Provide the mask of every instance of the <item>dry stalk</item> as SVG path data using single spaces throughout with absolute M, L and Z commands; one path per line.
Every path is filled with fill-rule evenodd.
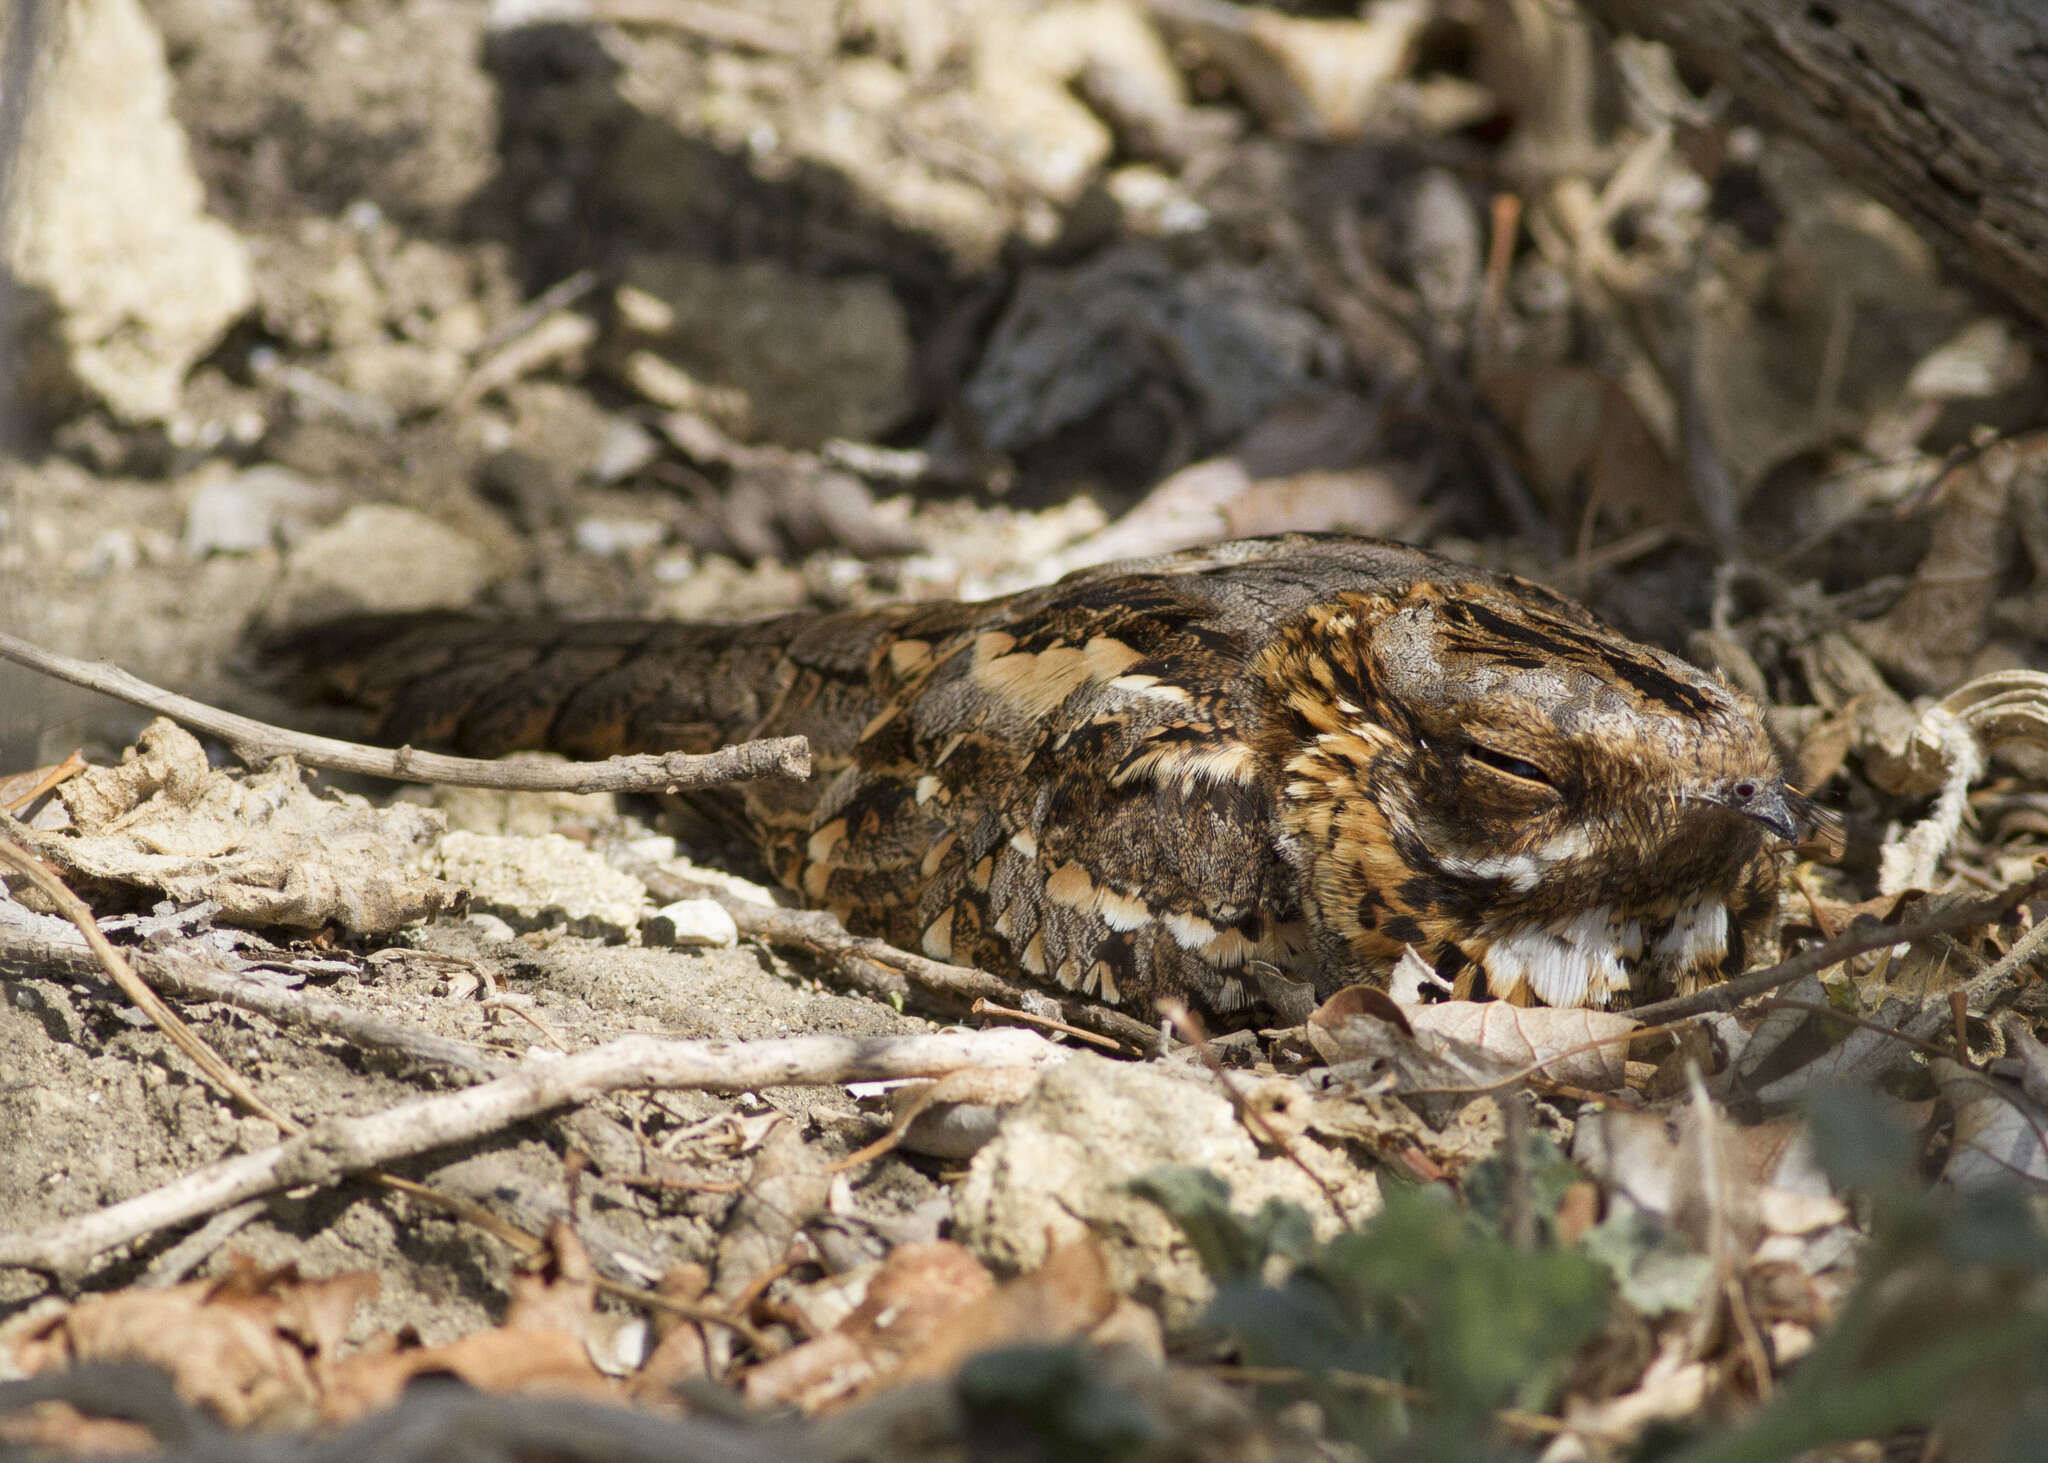
M 58 654 L 0 632 L 0 657 L 59 679 L 159 713 L 223 741 L 251 764 L 289 755 L 302 765 L 396 780 L 505 790 L 587 792 L 663 792 L 771 777 L 802 780 L 810 776 L 810 753 L 805 738 L 789 737 L 745 742 L 707 754 L 641 754 L 588 763 L 556 763 L 527 760 L 499 761 L 448 756 L 406 748 L 388 749 L 296 732 L 226 711 L 159 688 L 118 668 Z
M 1058 1059 L 1061 1051 L 1030 1031 L 1001 1029 L 881 1038 L 814 1036 L 756 1042 L 678 1041 L 633 1035 L 572 1056 L 530 1059 L 502 1077 L 453 1093 L 417 1099 L 375 1113 L 327 1120 L 279 1146 L 219 1161 L 154 1190 L 34 1232 L 0 1233 L 0 1264 L 69 1274 L 109 1248 L 275 1190 L 333 1183 L 427 1151 L 479 1138 L 547 1112 L 632 1088 L 734 1092 L 788 1085 L 821 1085 L 932 1076 L 975 1066 L 1041 1066 Z

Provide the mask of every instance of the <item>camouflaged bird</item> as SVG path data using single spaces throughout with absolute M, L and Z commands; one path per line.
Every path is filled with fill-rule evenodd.
M 1786 784 L 1755 708 L 1712 676 L 1614 632 L 1576 604 L 1532 584 L 1389 543 L 1295 534 L 1104 566 L 1007 598 L 788 615 L 737 626 L 636 621 L 494 623 L 441 616 L 345 622 L 298 634 L 289 651 L 334 696 L 372 708 L 383 740 L 488 755 L 537 747 L 589 758 L 795 734 L 811 739 L 815 778 L 723 789 L 777 880 L 861 933 L 1151 1014 L 1153 998 L 1176 995 L 1223 1016 L 1255 1003 L 1259 961 L 1324 993 L 1361 979 L 1381 983 L 1410 945 L 1457 990 L 1562 1006 L 1615 1006 L 1719 979 L 1775 921 L 1778 850 L 1812 815 Z

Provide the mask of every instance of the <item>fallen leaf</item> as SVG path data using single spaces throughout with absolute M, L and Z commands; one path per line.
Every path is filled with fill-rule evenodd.
M 1938 508 L 1929 547 L 1905 593 L 1882 618 L 1849 625 L 1850 636 L 1881 666 L 1914 691 L 1937 689 L 1957 680 L 1986 641 L 1992 609 L 1999 602 L 1998 586 L 2012 558 L 2016 538 L 2007 524 L 2007 505 L 2019 477 L 2048 472 L 2048 432 L 1992 441 L 1941 476 L 1934 491 Z
M 1110 1319 L 1118 1303 L 1105 1254 L 1092 1236 L 1054 1247 L 1040 1268 L 1007 1283 L 985 1300 L 955 1310 L 916 1350 L 904 1356 L 893 1381 L 951 1376 L 968 1357 L 1001 1346 L 1050 1343 L 1081 1335 Z
M 92 1362 L 133 1361 L 157 1367 L 170 1376 L 180 1398 L 235 1428 L 263 1421 L 294 1419 L 319 1403 L 325 1391 L 325 1374 L 357 1305 L 377 1292 L 376 1276 L 356 1271 L 322 1279 L 304 1279 L 293 1265 L 269 1271 L 239 1259 L 225 1275 L 158 1289 L 134 1288 L 92 1296 L 55 1312 L 31 1312 L 0 1328 L 0 1360 L 9 1373 L 26 1376 Z
M 329 1376 L 322 1416 L 329 1422 L 344 1422 L 391 1406 L 412 1380 L 424 1376 L 448 1374 L 483 1392 L 572 1395 L 603 1399 L 617 1397 L 619 1388 L 594 1366 L 583 1337 L 565 1332 L 503 1327 L 474 1333 L 436 1347 L 406 1347 L 358 1353 L 336 1366 Z
M 1528 460 L 1532 483 L 1555 521 L 1575 524 L 1588 513 L 1617 531 L 1682 522 L 1692 512 L 1692 498 L 1671 460 L 1621 387 L 1607 376 L 1587 368 L 1546 361 L 1540 365 L 1500 367 L 1485 373 L 1479 384 L 1487 403 L 1510 425 Z
M 1418 1036 L 1434 1033 L 1468 1043 L 1516 1070 L 1542 1064 L 1537 1074 L 1542 1080 L 1598 1091 L 1617 1090 L 1624 1084 L 1627 1044 L 1623 1038 L 1641 1023 L 1622 1013 L 1580 1008 L 1519 1007 L 1504 1001 L 1472 1002 L 1451 1001 L 1412 1007 L 1407 1014 Z
M 0 777 L 0 809 L 14 814 L 30 802 L 86 770 L 87 765 L 75 749 L 63 762 Z
M 672 1401 L 683 1384 L 710 1375 L 711 1358 L 703 1324 L 657 1309 L 652 1314 L 657 1341 L 654 1350 L 630 1384 L 629 1392 L 635 1402 L 651 1406 Z M 709 1287 L 709 1271 L 703 1266 L 690 1261 L 673 1266 L 656 1285 L 658 1295 L 686 1304 L 696 1304 Z
M 899 1246 L 880 1265 L 868 1285 L 866 1296 L 838 1328 L 752 1368 L 743 1380 L 747 1399 L 756 1406 L 793 1405 L 812 1412 L 851 1396 L 894 1373 L 906 1357 L 929 1345 L 956 1313 L 984 1302 L 995 1289 L 993 1278 L 964 1248 L 951 1240 Z
M 1354 1018 L 1366 1017 L 1385 1022 L 1404 1035 L 1413 1037 L 1414 1030 L 1400 1004 L 1385 992 L 1371 986 L 1353 985 L 1338 991 L 1320 1005 L 1307 1019 L 1309 1039 L 1327 1062 L 1347 1059 L 1342 1037 L 1343 1025 Z
M 1974 1071 L 1948 1058 L 1936 1058 L 1929 1064 L 1937 1085 L 1955 1118 L 1950 1153 L 1942 1175 L 1944 1182 L 1965 1189 L 2023 1180 L 2036 1184 L 2048 1182 L 2048 1109 L 2032 1100 L 2020 1086 Z
M 730 1212 L 718 1242 L 712 1294 L 724 1305 L 735 1302 L 782 1265 L 793 1240 L 804 1225 L 827 1207 L 833 1178 L 821 1155 L 803 1140 L 794 1123 L 785 1120 L 768 1130 L 740 1196 Z

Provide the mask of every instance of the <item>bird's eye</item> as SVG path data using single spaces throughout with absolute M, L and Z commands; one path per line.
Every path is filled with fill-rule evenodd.
M 1547 774 L 1538 766 L 1526 760 L 1475 743 L 1466 746 L 1465 755 L 1473 761 L 1512 778 L 1546 787 L 1555 786 Z

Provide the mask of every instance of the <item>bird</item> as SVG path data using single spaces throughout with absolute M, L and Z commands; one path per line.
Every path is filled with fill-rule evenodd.
M 805 903 L 895 945 L 1141 1014 L 1171 998 L 1229 1022 L 1263 1011 L 1271 975 L 1326 996 L 1353 983 L 1384 986 L 1410 950 L 1450 996 L 1614 1009 L 1704 988 L 1774 939 L 1785 849 L 1829 816 L 1788 785 L 1757 706 L 1713 674 L 1628 637 L 1541 585 L 1393 542 L 1293 533 L 1102 565 L 1002 598 L 794 612 L 740 624 L 625 619 L 500 621 L 451 612 L 344 619 L 291 632 L 268 651 L 307 695 L 356 707 L 377 740 L 485 757 L 533 747 L 587 759 L 645 751 L 705 751 L 758 736 L 808 737 L 816 771 L 807 783 L 760 781 L 710 793 L 751 840 L 774 878 Z

